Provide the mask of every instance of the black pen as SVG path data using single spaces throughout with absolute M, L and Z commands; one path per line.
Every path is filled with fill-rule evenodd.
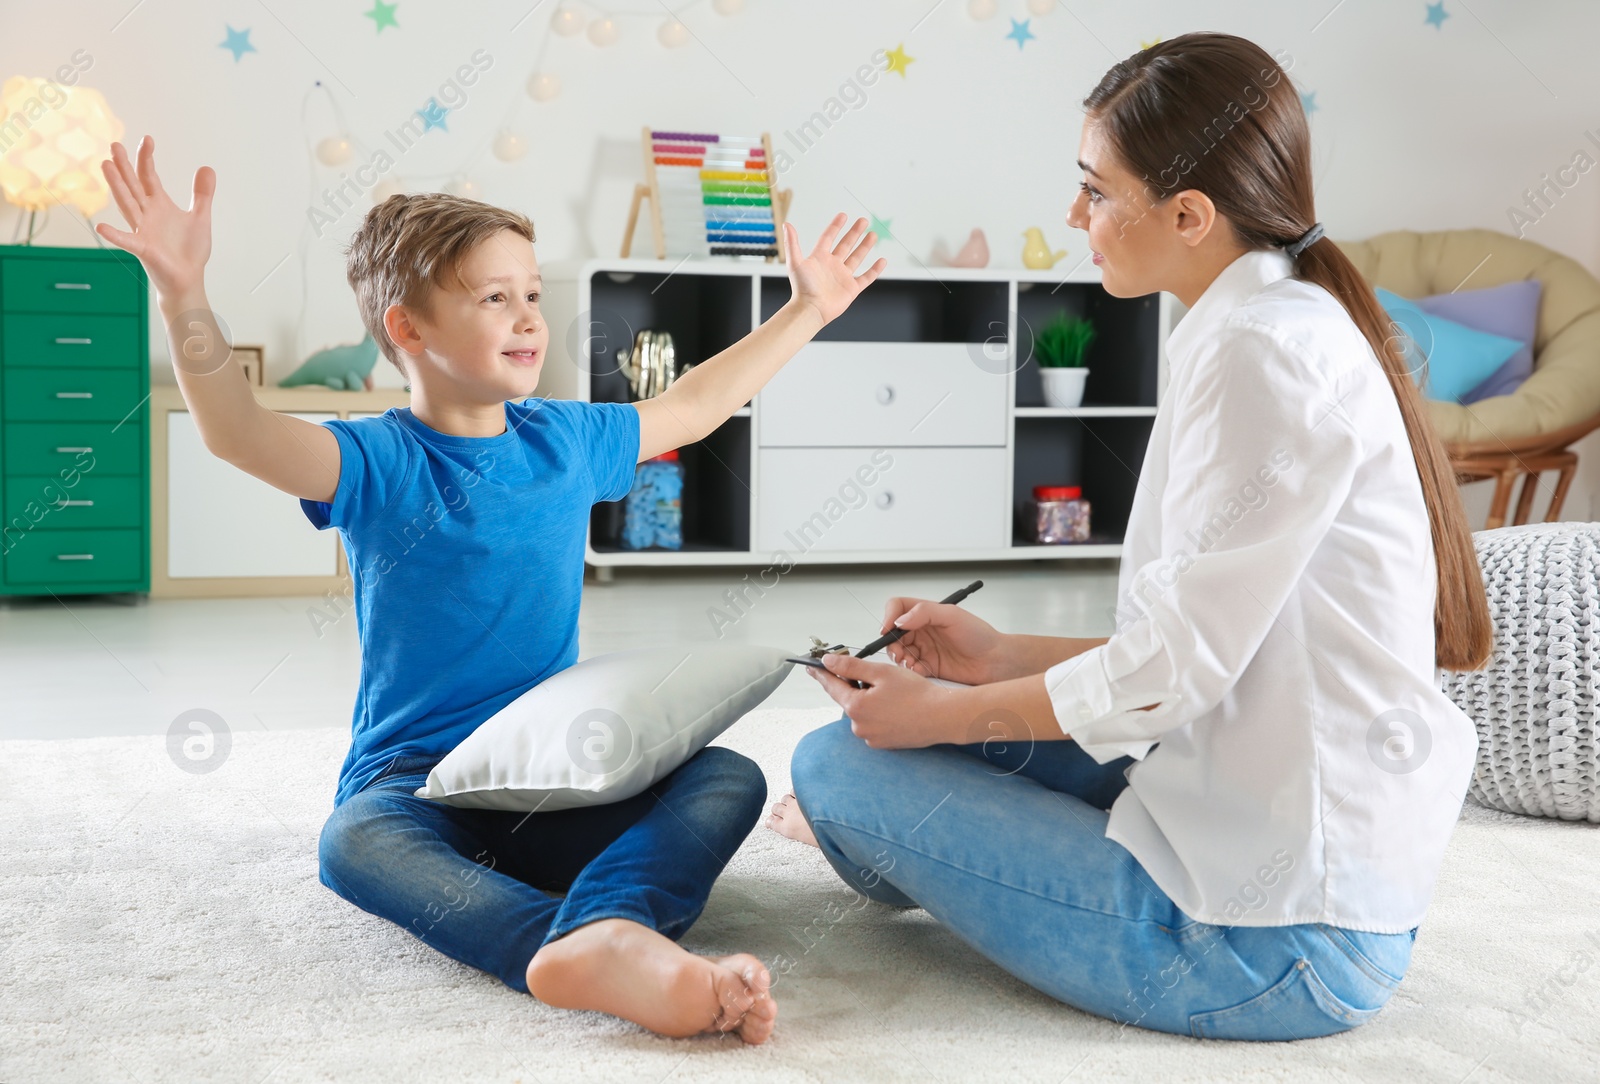
M 889 632 L 868 644 L 855 654 L 857 658 L 867 658 L 899 640 L 906 635 L 908 630 L 896 627 Z M 983 586 L 983 580 L 977 580 L 941 600 L 941 604 L 958 604 Z

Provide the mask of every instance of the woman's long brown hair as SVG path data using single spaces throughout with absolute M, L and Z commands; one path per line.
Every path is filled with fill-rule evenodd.
M 1300 239 L 1315 223 L 1309 129 L 1301 100 L 1280 63 L 1255 43 L 1233 35 L 1194 32 L 1156 44 L 1113 66 L 1083 103 L 1091 122 L 1097 124 L 1120 164 L 1145 184 L 1144 198 L 1151 206 L 1184 189 L 1204 192 L 1248 250 L 1282 246 Z M 1410 375 L 1406 349 L 1368 283 L 1338 246 L 1324 237 L 1305 248 L 1296 259 L 1295 275 L 1324 288 L 1340 301 L 1381 362 L 1403 417 L 1428 511 L 1436 565 L 1435 652 L 1437 666 L 1454 670 L 1479 669 L 1492 654 L 1493 634 L 1481 572 L 1449 459 L 1430 424 L 1418 387 Z

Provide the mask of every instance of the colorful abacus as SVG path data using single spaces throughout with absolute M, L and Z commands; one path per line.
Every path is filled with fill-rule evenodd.
M 642 135 L 648 185 L 638 186 L 623 245 L 623 256 L 628 255 L 640 201 L 650 197 L 656 256 L 750 256 L 770 259 L 782 257 L 780 233 L 789 194 L 776 192 L 769 136 L 741 137 L 702 133 L 645 130 Z

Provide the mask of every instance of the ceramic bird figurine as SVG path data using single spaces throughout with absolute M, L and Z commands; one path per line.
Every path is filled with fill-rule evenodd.
M 953 256 L 948 255 L 946 247 L 942 241 L 936 245 L 933 255 L 933 263 L 956 267 L 982 268 L 988 265 L 990 255 L 986 237 L 981 229 L 975 227 L 962 248 Z
M 1048 269 L 1067 255 L 1067 250 L 1062 250 L 1052 253 L 1039 227 L 1030 227 L 1023 234 L 1026 240 L 1022 252 L 1022 258 L 1024 266 L 1031 269 Z

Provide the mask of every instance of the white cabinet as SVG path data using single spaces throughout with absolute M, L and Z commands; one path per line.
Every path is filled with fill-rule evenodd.
M 598 504 L 591 516 L 586 561 L 594 567 L 770 564 L 782 553 L 818 563 L 1103 558 L 1118 556 L 1165 374 L 1164 349 L 1175 302 L 1166 294 L 1121 299 L 1106 292 L 1094 267 L 1067 273 L 1004 268 L 900 268 L 884 274 L 772 377 L 749 405 L 706 438 L 682 448 L 682 549 L 630 550 L 621 503 Z M 552 327 L 569 329 L 551 338 L 550 384 L 596 402 L 632 402 L 633 394 L 615 356 L 645 330 L 670 332 L 679 366 L 701 364 L 740 340 L 789 301 L 791 291 L 784 265 L 715 260 L 677 261 L 596 259 L 577 265 L 544 264 Z M 1090 320 L 1096 333 L 1088 354 L 1084 406 L 1069 409 L 1045 407 L 1033 337 L 1062 317 Z M 1092 507 L 1090 542 L 1070 545 L 1037 545 L 1026 509 L 1035 486 L 1081 485 Z M 852 483 L 876 450 L 892 455 L 893 467 Z
M 301 509 L 298 499 L 273 487 L 210 453 L 204 446 L 191 414 L 181 411 L 166 413 L 167 435 L 168 546 L 166 575 L 170 578 L 335 576 L 338 572 L 337 537 L 314 529 Z M 336 418 L 338 414 L 294 412 L 290 415 L 316 424 Z
M 219 597 L 348 594 L 348 576 L 337 532 L 316 530 L 302 510 L 298 500 L 207 452 L 178 387 L 154 386 L 151 396 L 151 595 L 158 597 Z M 269 409 L 314 423 L 376 414 L 409 401 L 408 393 L 393 390 L 348 392 L 311 388 L 254 388 L 257 400 Z

